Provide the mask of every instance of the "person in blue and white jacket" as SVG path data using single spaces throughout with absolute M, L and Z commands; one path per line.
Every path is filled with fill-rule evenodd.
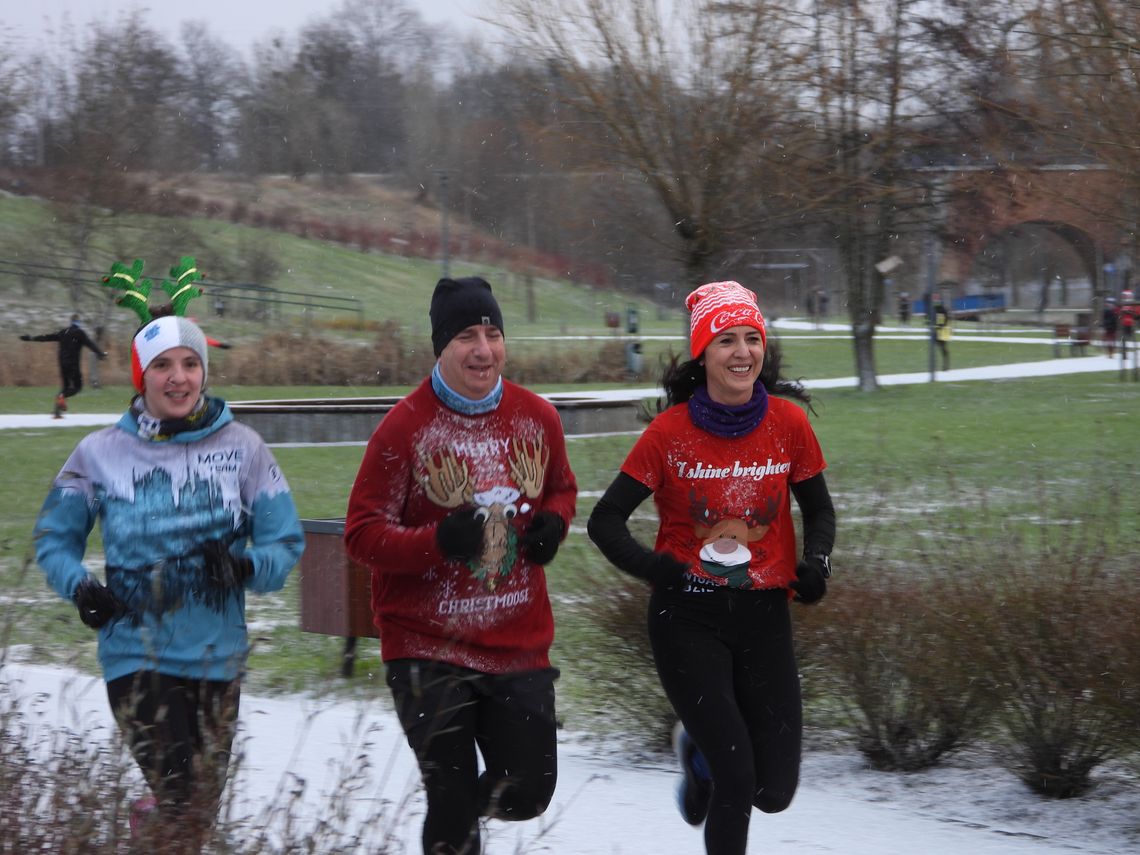
M 117 424 L 83 437 L 56 477 L 35 525 L 36 558 L 52 588 L 62 597 L 74 602 L 84 623 L 98 631 L 98 652 L 112 710 L 154 796 L 136 803 L 131 825 L 156 808 L 160 826 L 176 830 L 178 846 L 190 846 L 212 826 L 224 784 L 237 715 L 240 683 L 249 649 L 245 613 L 245 594 L 279 591 L 303 552 L 304 536 L 289 487 L 269 449 L 255 431 L 236 421 L 224 400 L 205 394 L 209 351 L 204 333 L 187 318 L 168 315 L 145 324 L 133 338 L 133 378 L 138 394 Z M 89 535 L 98 521 L 103 538 L 106 584 L 83 565 Z

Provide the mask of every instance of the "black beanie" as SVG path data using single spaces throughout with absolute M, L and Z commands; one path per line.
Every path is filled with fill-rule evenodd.
M 490 284 L 480 277 L 467 277 L 456 279 L 445 278 L 439 280 L 432 295 L 429 313 L 432 327 L 432 340 L 434 352 L 437 358 L 454 336 L 468 327 L 475 325 L 492 325 L 504 331 L 501 311 L 492 293 Z

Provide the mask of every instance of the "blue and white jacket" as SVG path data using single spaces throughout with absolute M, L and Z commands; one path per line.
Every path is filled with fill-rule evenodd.
M 271 452 L 256 432 L 236 420 L 223 400 L 210 398 L 202 424 L 170 435 L 147 438 L 131 409 L 114 425 L 82 438 L 55 479 L 35 525 L 36 558 L 53 590 L 69 601 L 87 572 L 82 563 L 91 530 L 99 522 L 106 565 L 107 585 L 126 606 L 126 613 L 99 629 L 99 658 L 107 681 L 144 669 L 194 679 L 231 680 L 239 676 L 248 652 L 244 589 L 221 592 L 207 584 L 200 545 L 213 538 L 231 542 L 231 552 L 251 558 L 254 571 L 244 588 L 259 593 L 280 590 L 303 552 L 304 535 L 288 485 Z

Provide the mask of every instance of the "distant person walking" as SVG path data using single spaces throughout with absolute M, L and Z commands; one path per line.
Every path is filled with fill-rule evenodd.
M 1115 344 L 1119 328 L 1117 299 L 1107 296 L 1102 314 L 1103 346 L 1108 356 L 1114 356 Z
M 908 325 L 910 320 L 911 312 L 911 303 L 909 293 L 904 291 L 898 294 L 897 303 L 898 316 L 900 321 L 903 325 Z
M 73 315 L 68 326 L 56 332 L 39 335 L 21 335 L 20 340 L 32 342 L 58 342 L 58 359 L 61 378 L 61 388 L 55 399 L 53 417 L 59 419 L 68 408 L 66 399 L 75 395 L 82 389 L 83 383 L 80 359 L 82 349 L 86 347 L 95 352 L 100 360 L 105 359 L 107 355 L 89 336 L 80 324 L 79 315 Z
M 932 320 L 935 341 L 942 355 L 943 371 L 949 370 L 950 366 L 949 343 L 952 337 L 952 321 L 950 313 L 946 307 L 940 294 L 935 294 L 933 299 Z
M 1116 310 L 1118 321 L 1122 353 L 1126 356 L 1130 348 L 1130 344 L 1134 338 L 1137 321 L 1140 316 L 1140 304 L 1137 300 L 1132 290 L 1123 290 L 1121 294 L 1119 305 Z

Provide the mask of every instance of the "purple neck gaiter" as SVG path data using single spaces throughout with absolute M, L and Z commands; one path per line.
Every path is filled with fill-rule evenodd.
M 691 419 L 696 426 L 715 435 L 728 438 L 733 438 L 746 435 L 759 426 L 767 412 L 768 404 L 768 392 L 759 379 L 755 383 L 752 397 L 748 402 L 738 405 L 726 405 L 715 402 L 708 395 L 707 386 L 698 386 L 688 401 L 688 409 Z

